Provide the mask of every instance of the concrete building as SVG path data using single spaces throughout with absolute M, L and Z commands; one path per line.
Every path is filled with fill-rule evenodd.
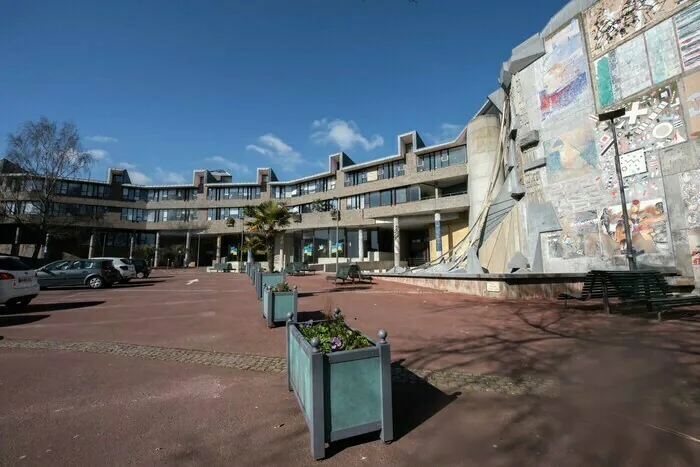
M 237 181 L 224 170 L 194 170 L 192 184 L 180 185 L 144 186 L 132 184 L 127 169 L 109 169 L 106 181 L 82 180 L 62 180 L 52 210 L 57 217 L 74 219 L 74 234 L 48 240 L 47 252 L 52 259 L 68 254 L 82 257 L 104 255 L 127 256 L 149 244 L 158 264 L 190 264 L 209 265 L 223 261 L 238 261 L 245 232 L 245 208 L 269 200 L 280 200 L 294 213 L 292 222 L 280 237 L 275 249 L 276 268 L 293 260 L 317 264 L 334 264 L 337 248 L 340 262 L 362 262 L 367 269 L 383 270 L 398 266 L 417 265 L 433 260 L 462 240 L 468 229 L 469 204 L 474 195 L 467 193 L 468 173 L 473 164 L 468 164 L 467 133 L 466 129 L 455 141 L 426 147 L 417 132 L 399 135 L 396 155 L 358 164 L 343 152 L 329 156 L 329 171 L 294 180 L 280 181 L 272 169 L 259 167 L 255 181 Z M 5 210 L 32 212 L 32 192 L 20 170 L 5 161 L 0 171 Z M 32 233 L 18 228 L 9 216 L 1 226 L 0 247 L 3 252 L 30 256 L 36 244 L 47 243 L 43 238 L 32 238 Z M 475 124 L 497 127 L 499 119 L 489 116 L 477 120 Z M 473 199 L 484 201 L 484 193 Z

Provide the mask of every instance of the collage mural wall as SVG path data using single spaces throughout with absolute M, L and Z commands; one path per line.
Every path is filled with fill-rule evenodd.
M 689 256 L 700 277 L 700 169 L 676 174 L 664 173 L 664 158 L 679 145 L 689 144 L 696 168 L 700 167 L 697 140 L 700 136 L 700 3 L 687 0 L 602 0 L 545 39 L 545 55 L 514 77 L 511 91 L 513 112 L 517 113 L 521 134 L 538 129 L 540 136 L 540 147 L 522 153 L 524 163 L 544 157 L 545 166 L 523 173 L 527 191 L 524 209 L 530 213 L 547 212 L 542 205 L 551 205 L 558 222 L 538 222 L 549 227 L 529 227 L 530 244 L 524 247 L 531 257 L 534 253 L 533 242 L 539 242 L 546 272 L 585 271 L 597 267 L 625 267 L 624 253 L 627 246 L 614 159 L 613 130 L 616 134 L 629 213 L 633 247 L 644 252 L 639 262 L 660 266 L 677 266 L 679 254 Z M 670 219 L 666 184 L 680 185 L 686 217 L 682 222 Z M 626 114 L 612 123 L 598 121 L 598 112 L 625 107 Z M 683 230 L 683 242 L 674 245 L 673 232 Z

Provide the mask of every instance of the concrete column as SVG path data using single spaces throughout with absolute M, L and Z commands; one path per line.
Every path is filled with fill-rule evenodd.
M 436 186 L 434 189 L 435 199 L 439 198 L 439 188 Z
M 284 244 L 285 238 L 284 234 L 280 234 L 279 237 L 280 242 L 279 255 L 279 270 L 281 271 L 285 268 L 286 264 L 285 258 L 284 255 Z
M 436 251 L 438 257 L 442 255 L 442 249 L 441 220 L 441 216 L 439 212 L 436 212 L 434 215 L 435 230 L 436 244 Z
M 484 209 L 489 197 L 489 187 L 494 181 L 493 198 L 498 194 L 504 182 L 503 161 L 498 157 L 499 147 L 500 119 L 497 115 L 484 115 L 473 119 L 467 126 L 467 145 L 469 180 L 468 192 L 469 200 L 469 225 L 470 229 L 475 225 L 480 212 Z M 496 166 L 500 169 L 494 179 L 495 170 Z
M 400 235 L 399 218 L 394 216 L 393 221 L 393 225 L 394 247 L 394 267 L 399 267 L 400 259 Z
M 95 233 L 96 232 L 92 232 L 89 239 L 89 245 L 88 258 L 92 258 L 94 254 Z
M 130 239 L 129 260 L 133 258 L 133 253 L 135 242 L 135 237 L 133 234 Z
M 44 256 L 44 258 L 48 257 L 48 246 L 50 239 L 50 233 L 47 233 L 45 238 L 45 242 L 43 250 Z
M 16 228 L 14 243 L 13 248 L 13 253 L 11 254 L 19 256 L 20 252 L 20 235 L 21 229 L 18 225 Z
M 365 252 L 364 251 L 364 233 L 363 229 L 359 229 L 358 232 L 358 255 L 360 259 L 360 261 L 363 261 Z
M 158 266 L 159 255 L 160 241 L 160 233 L 158 230 L 156 233 L 156 239 L 154 257 L 154 267 Z
M 184 258 L 185 266 L 185 267 L 189 267 L 190 259 L 191 232 L 188 230 L 186 233 L 185 255 L 185 260 Z
M 216 262 L 217 264 L 221 262 L 221 254 L 222 240 L 222 236 L 218 234 L 217 238 L 216 247 Z

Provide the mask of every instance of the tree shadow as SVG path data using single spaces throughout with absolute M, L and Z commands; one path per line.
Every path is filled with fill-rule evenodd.
M 42 320 L 51 316 L 47 314 L 43 314 L 41 315 L 30 315 L 4 316 L 0 316 L 0 327 L 6 327 L 27 324 Z
M 311 320 L 316 321 L 325 320 L 326 318 L 325 314 L 320 310 L 313 311 L 305 311 L 297 313 L 297 322 L 305 322 Z
M 344 286 L 341 285 L 331 288 L 308 292 L 299 292 L 298 295 L 300 297 L 304 297 L 315 296 L 332 293 L 361 290 L 368 290 L 372 287 L 368 285 L 353 285 L 349 284 Z
M 83 301 L 81 302 L 46 303 L 38 304 L 31 304 L 24 308 L 15 310 L 5 308 L 5 310 L 0 309 L 0 314 L 9 315 L 26 314 L 30 313 L 47 312 L 67 310 L 78 309 L 100 305 L 105 303 L 105 301 Z
M 131 288 L 146 287 L 153 286 L 158 282 L 165 282 L 161 280 L 157 280 L 159 281 L 140 282 L 134 283 L 132 282 L 120 284 L 115 284 L 114 283 L 113 288 Z

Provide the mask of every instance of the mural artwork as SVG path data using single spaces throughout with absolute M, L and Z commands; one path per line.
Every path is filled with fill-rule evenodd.
M 549 236 L 547 240 L 548 244 L 549 254 L 550 258 L 572 259 L 586 256 L 590 257 L 595 256 L 600 256 L 602 252 L 600 242 L 600 238 L 598 222 L 598 217 L 596 211 L 582 211 L 574 214 L 572 219 L 562 219 L 561 224 L 566 226 L 562 232 Z
M 681 194 L 687 214 L 687 228 L 700 228 L 700 170 L 695 170 L 693 171 L 686 172 L 681 175 Z
M 640 253 L 643 249 L 644 254 L 657 254 L 670 252 L 665 205 L 662 199 L 657 199 L 642 201 L 634 199 L 628 206 L 633 248 Z M 622 255 L 626 253 L 627 243 L 621 206 L 617 205 L 603 209 L 600 218 L 601 238 L 603 243 L 603 247 L 608 255 Z
M 694 138 L 700 137 L 700 71 L 684 78 L 683 82 L 686 96 L 685 101 L 685 107 L 688 111 L 689 117 L 688 123 L 690 136 Z
M 644 38 L 644 36 L 638 36 L 615 49 L 595 62 L 596 78 L 599 106 L 606 107 L 652 85 Z
M 586 13 L 586 27 L 591 53 L 595 56 L 599 56 L 618 44 L 628 36 L 641 29 L 649 23 L 665 18 L 685 4 L 687 0 L 601 0 Z
M 700 2 L 698 2 L 676 15 L 674 19 L 679 43 L 683 66 L 686 71 L 700 66 Z
M 651 73 L 652 83 L 657 84 L 681 73 L 681 64 L 672 20 L 668 19 L 644 33 L 649 61 L 649 65 Z
M 626 115 L 615 121 L 618 141 L 618 151 L 622 154 L 640 149 L 648 149 L 668 147 L 687 141 L 687 135 L 682 115 L 677 84 L 673 83 L 666 86 L 654 89 L 638 98 L 625 104 Z M 609 122 L 599 122 L 597 126 L 597 140 L 598 152 L 602 155 L 615 152 L 612 148 L 613 141 Z
M 700 229 L 693 229 L 688 231 L 688 238 L 690 250 L 692 266 L 694 275 L 696 279 L 700 279 Z
M 574 20 L 545 43 L 546 54 L 543 60 L 543 87 L 539 92 L 539 101 L 541 117 L 544 120 L 570 107 L 577 107 L 585 96 L 588 86 L 587 63 L 583 47 L 578 20 Z
M 583 126 L 561 134 L 545 142 L 544 149 L 547 159 L 547 175 L 549 184 L 572 178 L 588 175 L 597 174 L 600 168 L 598 162 L 598 153 L 596 149 L 595 134 L 592 127 Z

